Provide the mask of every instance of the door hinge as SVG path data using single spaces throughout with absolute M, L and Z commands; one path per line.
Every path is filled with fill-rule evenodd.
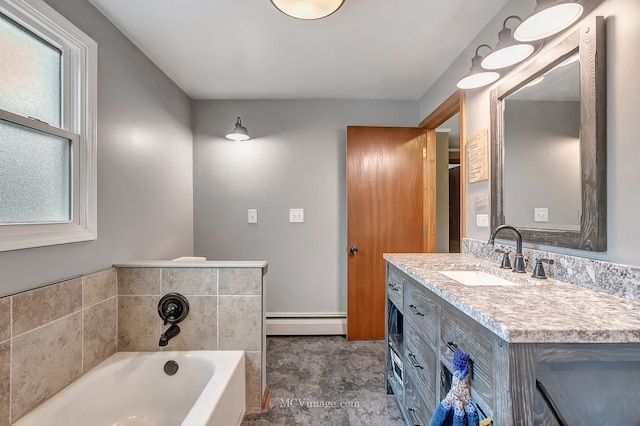
M 426 158 L 427 154 L 426 153 L 426 149 L 424 146 L 422 149 L 422 158 Z

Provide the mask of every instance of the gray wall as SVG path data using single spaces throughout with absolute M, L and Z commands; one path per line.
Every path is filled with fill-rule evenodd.
M 547 101 L 513 100 L 507 99 L 505 103 L 505 149 L 504 180 L 505 220 L 510 225 L 540 228 L 552 227 L 556 229 L 579 230 L 581 205 L 581 182 L 579 134 L 580 128 L 580 103 L 576 101 Z M 548 208 L 549 222 L 534 222 L 534 210 L 537 206 Z
M 449 161 L 449 133 L 443 132 L 437 132 L 436 135 L 436 252 L 449 253 L 449 171 L 448 167 Z
M 640 3 L 636 0 L 605 0 L 592 13 L 606 17 L 607 61 L 607 198 L 608 216 L 607 220 L 608 252 L 597 253 L 548 247 L 544 250 L 638 265 L 640 257 L 640 248 L 637 243 L 640 238 L 640 227 L 637 222 L 637 212 L 640 208 L 640 198 L 629 194 L 637 194 L 637 185 L 640 180 L 640 169 L 637 165 L 637 160 L 640 156 L 640 146 L 637 142 L 637 112 L 640 108 L 640 81 L 637 77 L 637 71 L 640 67 L 640 58 L 637 54 L 637 42 L 640 38 Z M 511 0 L 496 16 L 420 100 L 420 116 L 424 117 L 454 91 L 457 80 L 469 70 L 471 58 L 477 46 L 483 43 L 494 44 L 505 17 L 514 14 L 525 16 L 536 6 L 533 0 Z M 490 87 L 466 92 L 467 124 L 467 136 L 480 129 L 490 128 L 490 114 L 489 105 Z M 488 238 L 489 229 L 476 227 L 473 207 L 475 198 L 489 198 L 489 181 L 467 185 L 467 236 L 483 240 Z
M 0 296 L 32 288 L 51 282 L 108 268 L 115 262 L 136 259 L 163 259 L 192 254 L 193 217 L 192 160 L 192 134 L 190 126 L 190 102 L 187 96 L 173 83 L 86 0 L 48 0 L 49 4 L 98 42 L 98 239 L 94 241 L 0 253 Z
M 269 262 L 269 281 L 266 287 L 267 312 L 344 312 L 346 308 L 346 234 L 345 151 L 346 125 L 384 126 L 415 126 L 418 121 L 416 101 L 377 101 L 297 100 L 257 101 L 194 101 L 192 106 L 194 137 L 194 254 L 217 260 L 265 260 Z M 232 142 L 223 137 L 232 129 L 238 115 L 253 139 L 243 142 Z M 289 208 L 304 208 L 305 222 L 301 224 L 288 223 Z M 258 224 L 247 224 L 248 208 L 258 208 Z

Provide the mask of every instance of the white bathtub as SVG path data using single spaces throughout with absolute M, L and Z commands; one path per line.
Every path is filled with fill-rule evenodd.
M 142 425 L 165 426 L 184 426 L 239 425 L 245 412 L 245 390 L 244 351 L 187 351 L 183 352 L 121 352 L 115 354 L 17 422 L 17 426 L 104 426 Z M 178 372 L 171 377 L 164 372 L 164 364 L 171 359 L 179 364 Z

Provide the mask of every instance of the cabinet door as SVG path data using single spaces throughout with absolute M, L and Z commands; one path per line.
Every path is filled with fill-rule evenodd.
M 443 308 L 441 318 L 441 331 L 440 352 L 442 363 L 452 371 L 453 350 L 456 348 L 470 356 L 471 361 L 470 384 L 474 398 L 480 397 L 483 401 L 478 401 L 481 405 L 485 404 L 489 407 L 493 407 L 494 401 L 493 345 L 490 332 L 458 311 L 453 313 Z
M 410 374 L 405 376 L 405 407 L 408 424 L 412 426 L 428 426 L 434 410 L 436 405 L 428 405 L 423 399 L 421 395 L 419 385 L 415 382 L 413 377 Z
M 401 274 L 394 266 L 388 265 L 387 276 L 387 296 L 392 303 L 403 313 L 403 280 Z
M 405 278 L 404 283 L 404 308 L 405 318 L 415 329 L 420 334 L 429 341 L 429 343 L 435 347 L 437 343 L 438 329 L 439 306 L 430 296 L 428 290 L 420 286 Z
M 403 362 L 405 373 L 413 378 L 425 403 L 430 407 L 435 407 L 436 403 L 436 383 L 437 360 L 435 350 L 430 346 L 424 340 L 411 326 L 407 325 L 404 331 L 404 360 Z

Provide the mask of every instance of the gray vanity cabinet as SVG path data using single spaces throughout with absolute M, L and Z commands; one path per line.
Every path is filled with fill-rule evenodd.
M 427 425 L 438 402 L 445 397 L 451 383 L 453 350 L 457 349 L 469 355 L 472 362 L 470 377 L 471 393 L 481 418 L 491 418 L 495 426 L 528 425 L 640 425 L 640 343 L 559 343 L 539 342 L 521 343 L 507 342 L 472 318 L 393 265 L 387 263 L 387 313 L 396 317 L 388 317 L 388 324 L 396 327 L 388 329 L 387 372 L 387 391 L 394 394 L 408 425 Z M 392 351 L 399 355 L 400 365 L 390 361 Z
M 469 320 L 464 315 L 411 278 L 404 275 L 404 346 L 405 350 L 404 365 L 405 375 L 408 381 L 421 385 L 416 393 L 421 396 L 427 407 L 426 411 L 430 417 L 438 402 L 446 396 L 451 382 L 453 351 L 458 349 L 468 354 L 473 362 L 471 371 L 472 397 L 483 414 L 481 417 L 492 417 L 495 399 L 494 390 L 494 345 L 499 350 L 504 346 L 501 340 L 477 323 Z
M 473 361 L 471 374 L 472 394 L 474 401 L 484 416 L 498 418 L 502 416 L 494 416 L 494 405 L 498 402 L 502 402 L 496 392 L 502 388 L 494 385 L 496 381 L 501 379 L 497 373 L 506 367 L 497 364 L 506 361 L 507 345 L 499 338 L 440 298 L 392 265 L 387 265 L 387 304 L 389 313 L 389 306 L 394 305 L 402 317 L 402 366 L 403 378 L 400 390 L 396 381 L 395 386 L 386 386 L 390 393 L 394 393 L 408 424 L 415 425 L 427 425 L 438 403 L 446 394 L 451 383 L 453 349 L 457 348 L 468 354 Z M 392 348 L 397 345 L 398 333 L 387 333 L 394 336 L 387 352 L 387 359 L 391 358 Z M 506 420 L 495 424 L 509 424 Z M 389 369 L 393 366 L 388 361 Z M 395 375 L 387 374 L 388 378 Z

